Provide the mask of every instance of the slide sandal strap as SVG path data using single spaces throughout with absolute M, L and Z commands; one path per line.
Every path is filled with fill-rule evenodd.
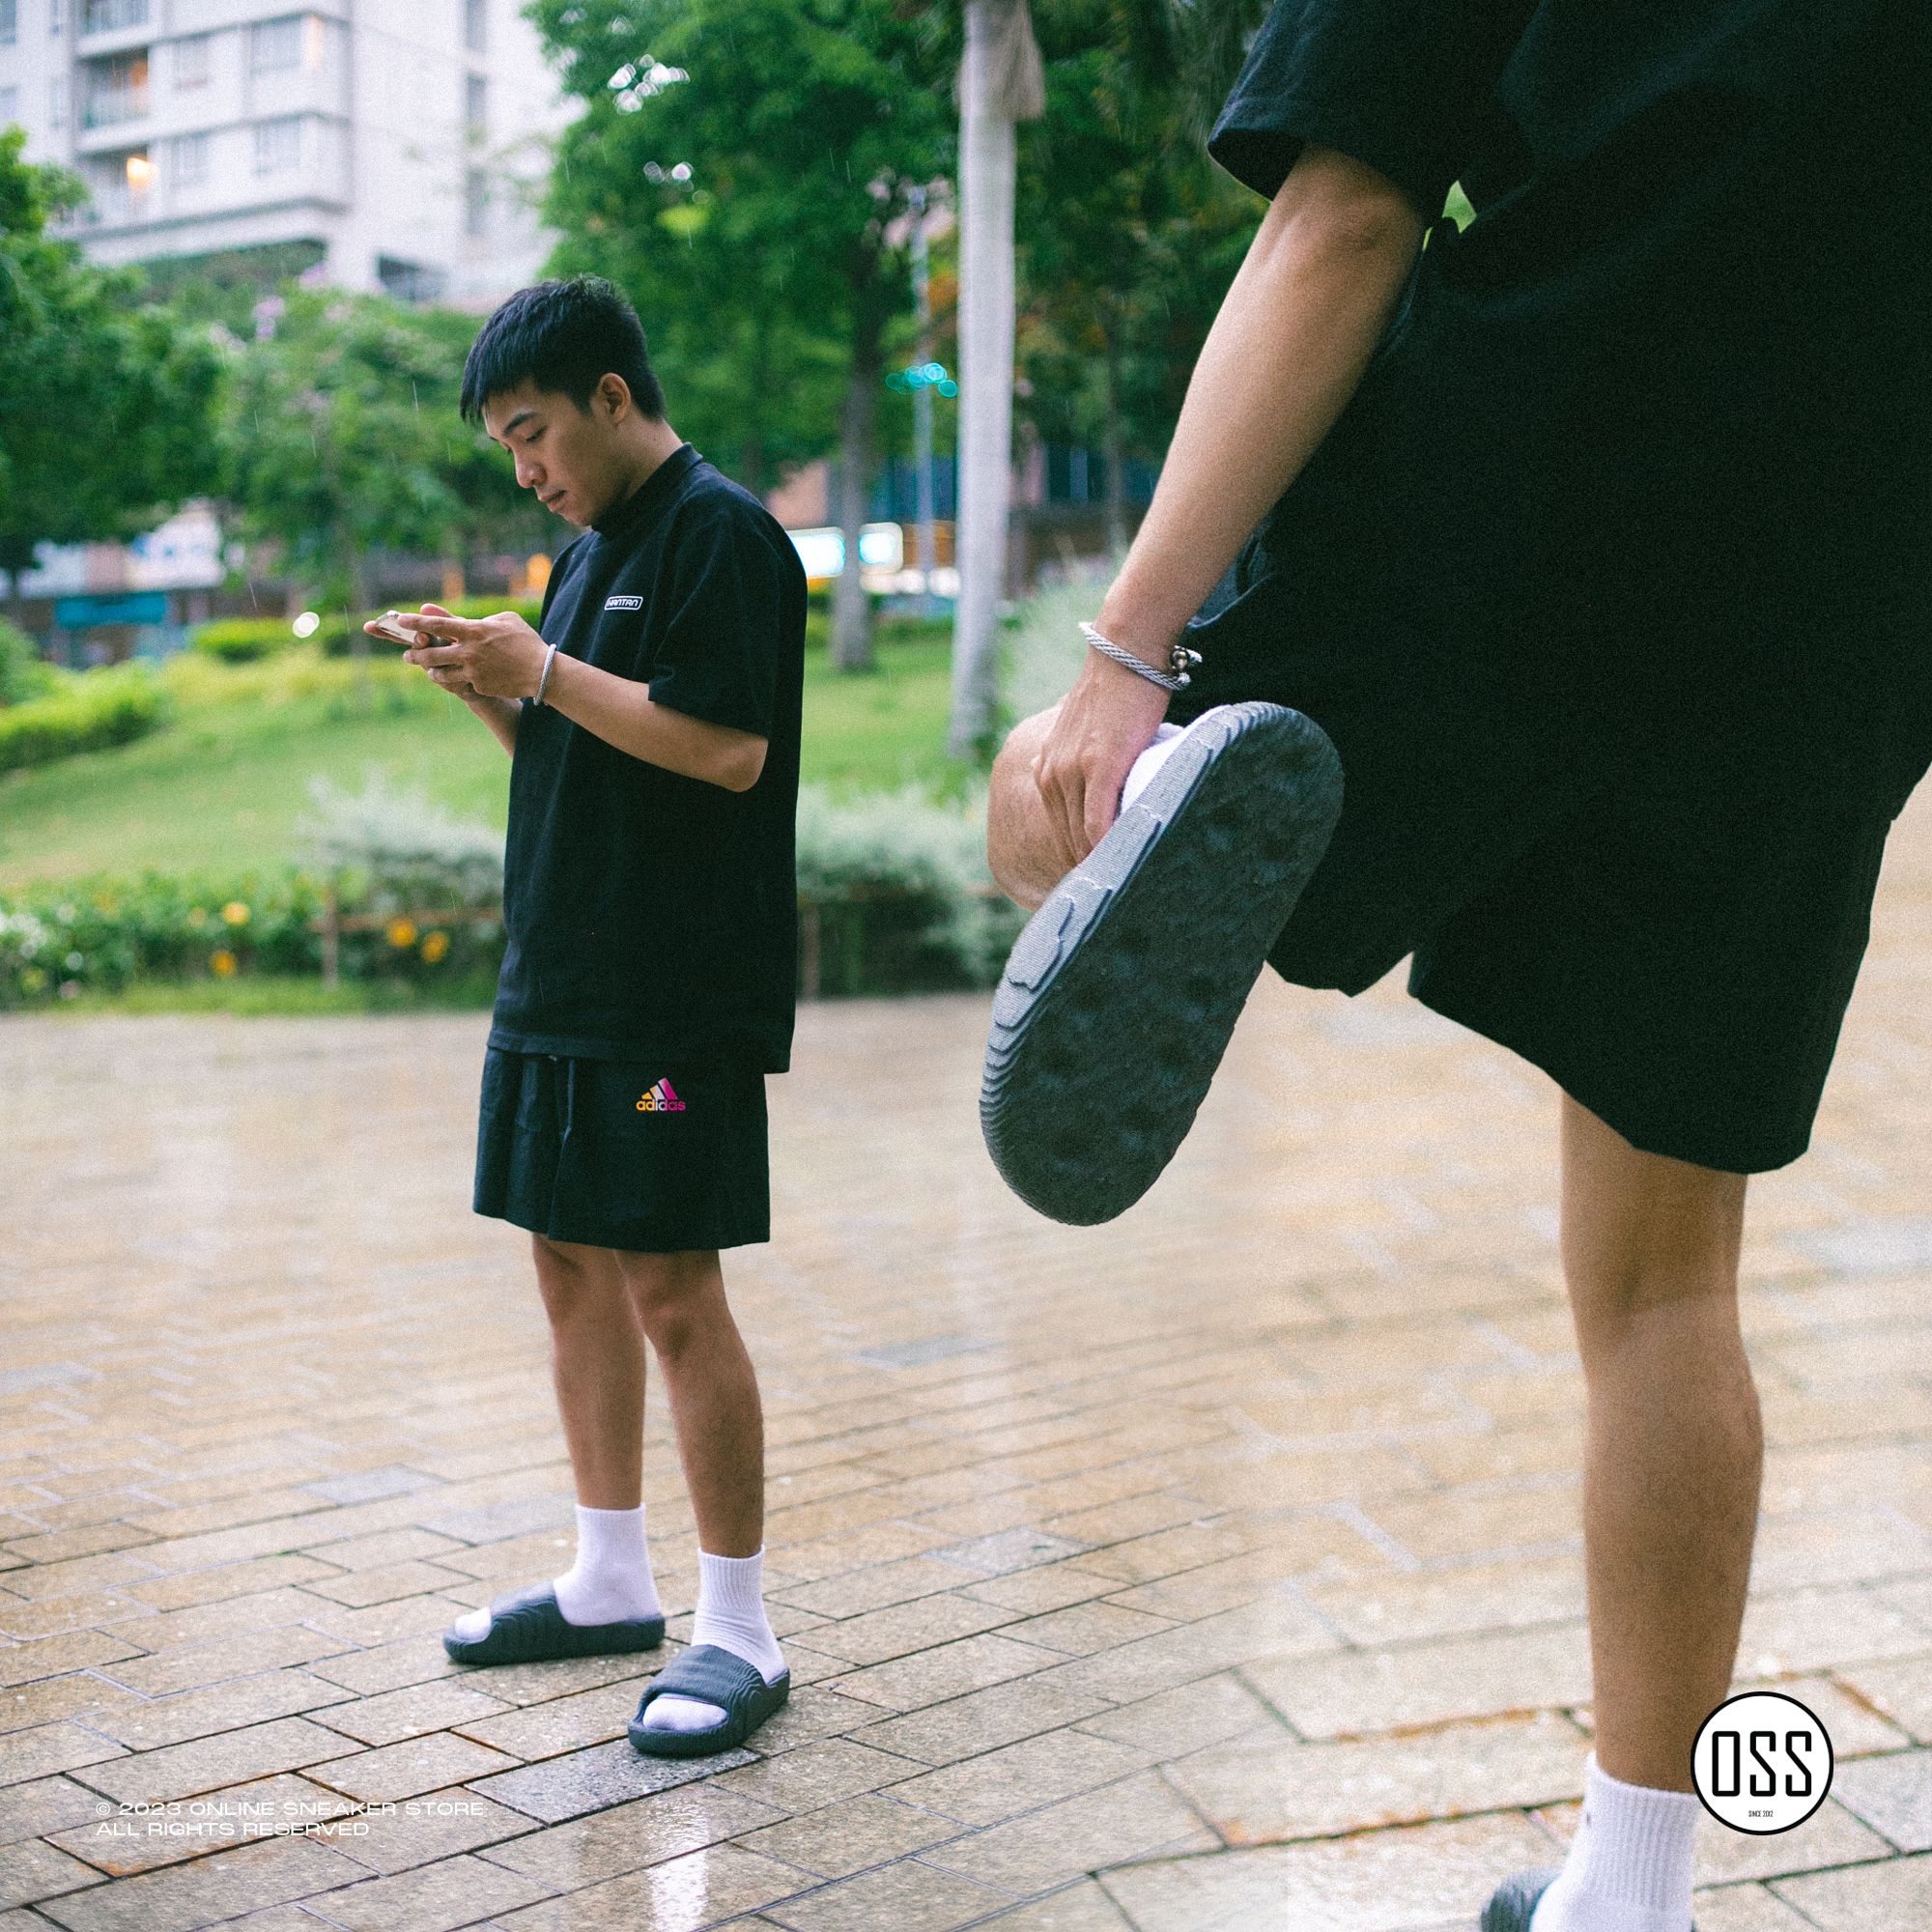
M 686 1649 L 650 1682 L 641 1696 L 639 1715 L 657 1695 L 677 1695 L 717 1706 L 735 1718 L 763 1697 L 768 1688 L 762 1675 L 752 1664 L 716 1645 L 700 1645 Z

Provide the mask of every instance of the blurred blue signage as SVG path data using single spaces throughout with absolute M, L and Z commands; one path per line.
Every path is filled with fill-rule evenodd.
M 54 623 L 60 629 L 76 630 L 104 625 L 144 625 L 164 623 L 167 619 L 167 597 L 163 591 L 61 597 L 55 601 Z

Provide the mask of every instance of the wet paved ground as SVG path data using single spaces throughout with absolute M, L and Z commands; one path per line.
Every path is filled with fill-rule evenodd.
M 469 1672 L 446 1662 L 436 1634 L 460 1610 L 567 1563 L 568 1481 L 521 1237 L 466 1208 L 481 1020 L 0 1022 L 0 1928 L 501 1928 L 937 1932 L 992 1922 L 1010 1932 L 1464 1932 L 1497 1876 L 1557 1856 L 1574 1826 L 1591 1711 L 1577 1522 L 1582 1393 L 1555 1264 L 1552 1091 L 1537 1075 L 1381 987 L 1354 1004 L 1265 984 L 1189 1146 L 1148 1203 L 1103 1231 L 1057 1230 L 1007 1198 L 980 1150 L 973 1108 L 983 1005 L 974 998 L 809 1009 L 793 1074 L 772 1083 L 777 1241 L 728 1262 L 772 1416 L 774 1609 L 800 1690 L 753 1749 L 696 1767 L 643 1762 L 625 1744 L 636 1659 Z M 1871 954 L 1810 1157 L 1754 1184 L 1745 1308 L 1771 1449 L 1739 1683 L 1777 1680 L 1826 1719 L 1840 1760 L 1832 1800 L 1802 1829 L 1764 1840 L 1700 1828 L 1700 1932 L 1905 1932 L 1932 1918 L 1932 804 L 1922 798 L 1895 838 Z M 696 1569 L 689 1517 L 658 1415 L 647 1476 L 656 1568 L 681 1634 Z

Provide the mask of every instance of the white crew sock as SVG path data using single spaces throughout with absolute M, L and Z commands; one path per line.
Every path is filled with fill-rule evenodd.
M 1695 1794 L 1630 1785 L 1604 1774 L 1592 1749 L 1586 1763 L 1586 1790 L 1582 1819 L 1559 1875 L 1539 1901 L 1531 1918 L 1530 1932 L 1690 1932 L 1694 1831 L 1701 1807 Z
M 582 1626 L 645 1619 L 662 1614 L 650 1566 L 641 1506 L 631 1510 L 598 1510 L 578 1505 L 576 1511 L 578 1538 L 576 1558 L 571 1569 L 554 1580 L 558 1606 L 566 1622 Z M 453 1628 L 462 1640 L 475 1641 L 488 1633 L 491 1613 L 485 1608 L 467 1613 Z
M 700 1582 L 691 1643 L 715 1645 L 740 1658 L 757 1669 L 769 1685 L 784 1670 L 783 1659 L 762 1603 L 762 1549 L 747 1558 L 729 1558 L 699 1552 Z M 643 1713 L 643 1727 L 689 1731 L 706 1730 L 724 1720 L 725 1714 L 721 1708 L 696 1699 L 668 1694 L 652 1699 Z
M 1123 812 L 1130 807 L 1171 754 L 1182 734 L 1182 727 L 1164 722 L 1157 726 L 1154 739 L 1136 760 L 1123 784 L 1120 809 Z

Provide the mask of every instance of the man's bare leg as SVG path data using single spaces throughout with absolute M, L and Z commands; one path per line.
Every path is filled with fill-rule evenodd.
M 763 1441 L 761 1403 L 753 1366 L 726 1299 L 719 1255 L 716 1250 L 672 1254 L 621 1253 L 613 1257 L 629 1298 L 629 1317 L 655 1351 L 665 1383 L 701 1548 L 732 1559 L 752 1556 L 761 1548 L 763 1523 Z
M 642 1423 L 645 1393 L 644 1332 L 634 1297 L 612 1250 L 531 1236 L 536 1276 L 551 1332 L 553 1378 L 576 1489 L 577 1549 L 572 1567 L 554 1580 L 557 1607 L 567 1622 L 582 1626 L 653 1619 L 661 1613 L 645 1538 L 641 1493 Z M 490 1628 L 490 1611 L 477 1610 L 457 1621 L 455 1634 L 479 1641 Z
M 1691 1749 L 1702 1720 L 1728 1694 L 1747 1594 L 1761 1476 L 1762 1439 L 1758 1403 L 1739 1326 L 1736 1285 L 1747 1178 L 1641 1152 L 1566 1094 L 1562 1104 L 1562 1255 L 1588 1393 L 1583 1508 L 1595 1716 L 1593 1796 L 1562 1874 L 1536 1907 L 1534 1932 L 1567 1932 L 1571 1926 L 1689 1925 L 1691 1843 L 1698 1808 L 1691 1777 Z
M 551 1328 L 553 1378 L 580 1505 L 600 1510 L 635 1510 L 641 1502 L 642 1432 L 646 1378 L 644 1333 L 633 1296 L 613 1250 L 531 1236 L 539 1286 Z
M 1566 1094 L 1563 1103 L 1563 1258 L 1589 1396 L 1584 1509 L 1595 1693 L 1596 1749 L 1605 1771 L 1630 1783 L 1690 1792 L 1692 1743 L 1704 1718 L 1728 1692 L 1747 1595 L 1761 1476 L 1762 1439 L 1758 1402 L 1739 1325 L 1736 1284 L 1747 1178 L 1640 1152 Z
M 785 1666 L 762 1602 L 763 1439 L 761 1403 L 753 1370 L 726 1299 L 719 1256 L 715 1250 L 668 1254 L 624 1253 L 616 1256 L 642 1332 L 649 1339 L 663 1373 L 699 1538 L 699 1587 L 691 1643 L 725 1649 L 775 1682 Z M 646 1730 L 706 1731 L 725 1720 L 724 1710 L 700 1699 L 667 1693 L 646 1704 L 639 1721 Z

